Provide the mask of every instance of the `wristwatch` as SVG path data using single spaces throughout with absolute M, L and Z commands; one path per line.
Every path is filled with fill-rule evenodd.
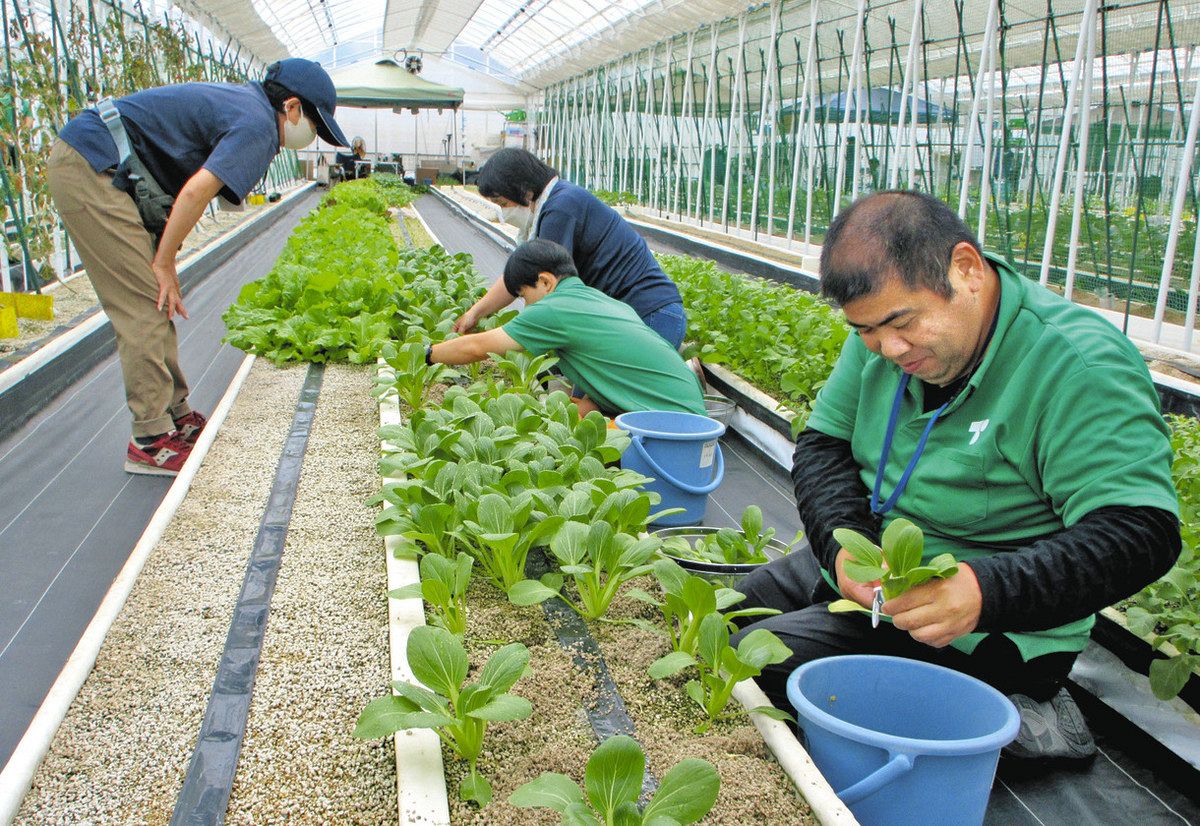
M 428 367 L 433 365 L 432 356 L 432 349 L 433 345 L 432 344 L 428 344 L 425 350 L 425 363 Z

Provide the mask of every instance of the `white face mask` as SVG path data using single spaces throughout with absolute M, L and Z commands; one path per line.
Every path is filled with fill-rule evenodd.
M 529 207 L 521 206 L 511 206 L 507 207 L 501 207 L 500 211 L 503 221 L 508 224 L 516 227 L 523 232 L 528 230 L 532 217 L 532 211 Z
M 301 114 L 298 123 L 292 123 L 285 115 L 283 143 L 283 147 L 295 150 L 302 149 L 310 145 L 316 139 L 316 130 L 310 119 Z

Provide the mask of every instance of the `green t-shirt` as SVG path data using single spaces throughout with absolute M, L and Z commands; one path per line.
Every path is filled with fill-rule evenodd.
M 963 560 L 1019 549 L 1037 538 L 1072 525 L 1093 510 L 1107 506 L 1148 506 L 1179 512 L 1171 474 L 1172 451 L 1153 382 L 1137 348 L 1108 321 L 1016 274 L 1002 259 L 988 255 L 999 274 L 1001 292 L 995 331 L 982 360 L 966 387 L 939 417 L 905 490 L 884 520 L 905 516 L 926 531 L 925 559 L 946 551 Z M 873 487 L 889 415 L 901 375 L 900 368 L 868 350 L 858 336 L 850 336 L 830 378 L 817 397 L 807 426 L 849 442 L 868 491 Z M 923 383 L 913 379 L 906 390 L 879 496 L 884 501 L 894 490 L 932 413 L 923 412 Z M 1083 650 L 1095 618 L 1091 616 L 1057 628 L 1031 633 L 1007 633 L 1027 659 L 1050 652 Z M 985 635 L 973 632 L 954 641 L 953 646 L 970 653 Z
M 577 276 L 561 279 L 555 289 L 502 327 L 508 335 L 526 350 L 536 355 L 555 350 L 562 374 L 609 415 L 632 411 L 659 410 L 706 414 L 706 409 L 698 379 L 670 344 L 642 321 L 633 309 L 628 305 L 584 284 Z

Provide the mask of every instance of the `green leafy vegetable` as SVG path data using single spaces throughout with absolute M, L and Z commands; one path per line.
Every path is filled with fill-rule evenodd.
M 606 739 L 590 757 L 585 770 L 584 792 L 569 776 L 548 772 L 518 788 L 509 798 L 510 804 L 523 808 L 549 808 L 562 814 L 561 824 L 619 824 L 623 826 L 666 826 L 671 823 L 683 826 L 697 822 L 709 813 L 717 798 L 720 782 L 716 769 L 705 760 L 688 758 L 673 766 L 662 779 L 658 789 L 644 810 L 637 805 L 645 769 L 645 756 L 636 740 L 623 734 Z
M 726 621 L 719 613 L 706 614 L 700 624 L 695 655 L 679 651 L 666 655 L 650 666 L 649 675 L 656 680 L 664 679 L 690 667 L 697 668 L 698 678 L 686 682 L 686 694 L 705 712 L 707 719 L 697 726 L 697 733 L 705 731 L 715 721 L 727 715 L 725 711 L 737 682 L 760 675 L 766 666 L 785 662 L 791 655 L 791 651 L 775 634 L 765 629 L 755 629 L 743 637 L 735 649 L 730 644 L 730 630 Z M 793 719 L 790 715 L 772 706 L 762 706 L 752 710 L 774 719 L 787 720 Z
M 459 791 L 461 798 L 485 807 L 491 798 L 491 784 L 477 772 L 476 763 L 482 751 L 487 723 L 526 719 L 533 709 L 527 699 L 507 693 L 527 670 L 530 654 L 523 644 L 513 643 L 498 649 L 483 666 L 476 682 L 464 685 L 469 668 L 468 656 L 460 640 L 444 628 L 420 625 L 410 633 L 406 657 L 414 675 L 423 685 L 397 681 L 393 683 L 394 693 L 371 702 L 360 715 L 354 733 L 357 738 L 372 739 L 389 736 L 399 730 L 431 727 L 452 751 L 468 763 L 469 773 L 462 781 Z
M 957 562 L 950 553 L 941 554 L 923 563 L 924 538 L 921 529 L 907 519 L 897 518 L 888 523 L 881 538 L 882 548 L 855 531 L 842 528 L 833 530 L 834 538 L 851 554 L 843 566 L 846 575 L 857 582 L 868 583 L 880 581 L 885 600 L 892 599 L 913 587 L 934 578 L 947 578 L 957 573 Z M 850 600 L 835 602 L 830 610 L 866 610 Z M 841 605 L 848 601 L 856 608 Z
M 460 552 L 454 562 L 436 554 L 426 554 L 420 561 L 420 581 L 389 592 L 389 596 L 396 599 L 422 598 L 433 610 L 434 622 L 459 637 L 465 633 L 467 614 L 466 595 L 474 561 L 469 555 Z

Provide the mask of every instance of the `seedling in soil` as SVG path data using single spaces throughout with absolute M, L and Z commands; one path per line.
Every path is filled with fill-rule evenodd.
M 933 578 L 947 578 L 957 573 L 957 562 L 951 553 L 940 554 L 922 565 L 924 543 L 922 530 L 907 519 L 896 518 L 886 527 L 881 538 L 882 547 L 876 545 L 860 534 L 852 530 L 839 528 L 834 530 L 834 539 L 851 554 L 842 567 L 846 575 L 855 581 L 865 583 L 880 582 L 884 599 L 889 600 Z M 865 608 L 852 600 L 844 599 L 830 603 L 829 610 L 836 612 L 860 611 L 871 614 L 870 608 Z
M 650 572 L 650 562 L 659 547 L 658 540 L 651 538 L 638 539 L 628 534 L 618 533 L 606 522 L 597 522 L 589 526 L 579 522 L 571 521 L 562 524 L 550 542 L 550 550 L 559 562 L 560 570 L 573 578 L 579 595 L 579 606 L 563 596 L 564 601 L 585 618 L 596 619 L 603 617 L 621 585 Z M 540 602 L 555 596 L 561 596 L 562 576 L 548 573 L 539 583 L 528 580 L 516 584 L 510 592 L 510 598 L 515 604 L 526 605 Z
M 464 526 L 472 536 L 477 557 L 488 576 L 507 593 L 519 582 L 525 579 L 525 566 L 529 550 L 554 533 L 564 521 L 561 516 L 550 516 L 534 522 L 533 508 L 534 500 L 529 494 L 511 498 L 495 493 L 487 493 L 478 500 L 474 520 L 464 520 Z
M 497 369 L 513 389 L 520 392 L 528 392 L 536 394 L 544 392 L 541 381 L 541 376 L 560 360 L 554 356 L 535 356 L 523 351 L 515 351 L 501 356 L 494 356 Z
M 733 715 L 725 711 L 735 686 L 742 680 L 758 676 L 766 666 L 783 662 L 791 656 L 791 651 L 774 633 L 765 629 L 754 629 L 742 639 L 735 650 L 729 643 L 730 633 L 726 620 L 717 612 L 704 617 L 700 626 L 696 655 L 678 651 L 665 655 L 650 666 L 649 675 L 656 680 L 667 678 L 689 667 L 696 667 L 700 678 L 687 681 L 685 692 L 705 713 L 708 718 L 696 727 L 696 733 L 704 733 L 715 721 Z M 791 715 L 768 704 L 751 710 L 778 720 L 792 720 Z
M 482 751 L 487 723 L 521 720 L 530 716 L 533 708 L 527 699 L 507 693 L 527 669 L 530 656 L 524 644 L 512 643 L 497 650 L 482 668 L 476 682 L 464 686 L 469 668 L 468 657 L 461 641 L 444 628 L 422 626 L 412 629 L 407 648 L 407 659 L 414 675 L 424 686 L 398 681 L 392 684 L 396 693 L 371 702 L 359 716 L 354 735 L 364 739 L 384 738 L 404 729 L 431 728 L 458 757 L 467 761 L 469 773 L 461 782 L 459 792 L 461 799 L 485 806 L 491 799 L 491 783 L 477 772 L 476 763 Z
M 429 387 L 447 382 L 458 373 L 449 366 L 441 364 L 427 365 L 425 361 L 425 343 L 412 341 L 399 346 L 392 343 L 385 344 L 382 349 L 382 357 L 394 373 L 391 377 L 381 376 L 377 381 L 383 397 L 394 391 L 412 412 L 422 407 Z
M 732 611 L 724 611 L 744 599 L 744 594 L 732 589 L 718 586 L 702 577 L 690 574 L 673 561 L 660 559 L 652 564 L 653 573 L 663 590 L 664 598 L 661 602 L 646 592 L 636 589 L 631 590 L 628 595 L 659 608 L 662 612 L 674 652 L 696 655 L 701 625 L 705 617 L 716 614 L 722 618 L 731 632 L 737 630 L 733 621 L 741 617 L 774 615 L 781 612 L 776 609 L 761 607 L 745 608 Z
M 587 796 L 569 776 L 558 773 L 546 772 L 515 790 L 509 798 L 510 804 L 523 808 L 548 808 L 561 813 L 563 826 L 595 826 L 619 824 L 623 826 L 686 826 L 697 822 L 709 813 L 719 793 L 720 780 L 716 769 L 706 760 L 688 758 L 673 766 L 663 778 L 657 791 L 643 810 L 637 806 L 645 769 L 645 755 L 636 740 L 625 735 L 616 735 L 608 739 L 597 748 L 586 764 L 584 784 Z
M 460 638 L 465 632 L 467 615 L 466 595 L 474 559 L 467 554 L 460 552 L 454 562 L 436 554 L 426 554 L 420 561 L 420 581 L 388 592 L 391 598 L 398 599 L 423 598 L 432 610 L 434 622 Z
M 710 537 L 697 538 L 693 543 L 683 537 L 670 537 L 664 543 L 664 551 L 672 557 L 717 564 L 755 564 L 769 562 L 765 549 L 776 534 L 774 527 L 763 531 L 763 521 L 761 509 L 752 505 L 745 509 L 741 518 L 741 531 L 729 528 L 722 528 Z M 803 538 L 803 533 L 798 531 L 789 548 Z

